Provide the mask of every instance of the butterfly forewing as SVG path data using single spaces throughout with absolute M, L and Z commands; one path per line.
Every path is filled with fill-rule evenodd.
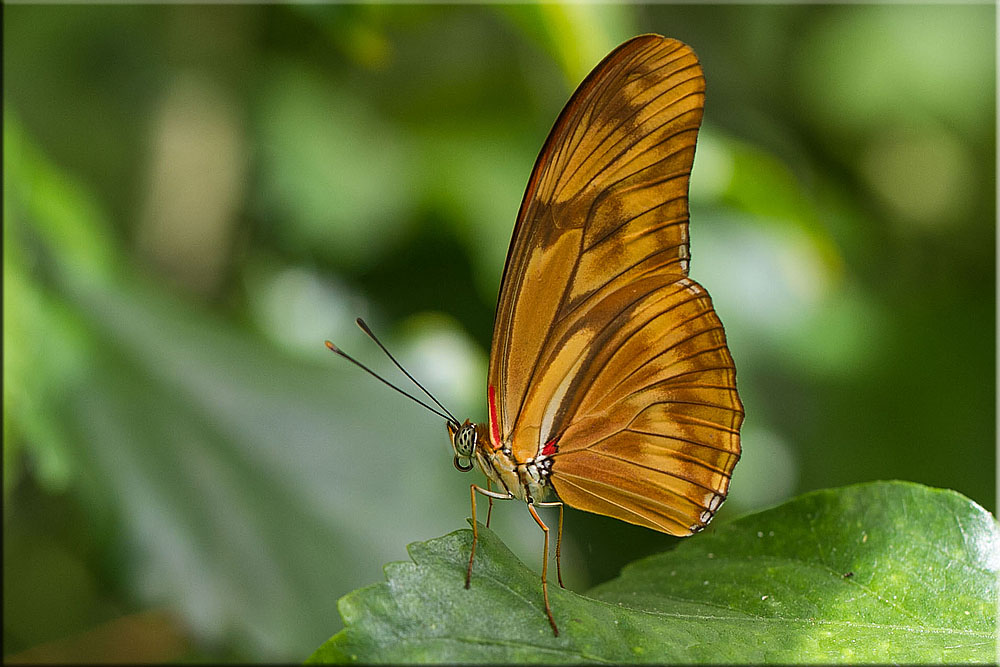
M 563 110 L 538 158 L 520 210 L 502 280 L 490 362 L 491 432 L 523 463 L 554 442 L 551 482 L 562 500 L 573 506 L 675 534 L 687 534 L 705 524 L 726 494 L 730 474 L 738 458 L 742 408 L 735 388 L 735 372 L 722 327 L 706 292 L 688 277 L 688 181 L 704 100 L 704 79 L 694 52 L 680 42 L 648 34 L 628 41 L 610 54 L 584 81 Z

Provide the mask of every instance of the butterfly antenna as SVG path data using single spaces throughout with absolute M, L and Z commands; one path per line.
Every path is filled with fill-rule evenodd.
M 445 414 L 412 395 L 391 383 L 346 353 L 330 341 L 325 341 L 325 344 L 328 349 L 342 357 L 366 372 L 373 377 L 399 393 L 409 398 L 445 420 L 458 425 L 457 420 L 449 414 Z
M 442 410 L 448 415 L 455 424 L 459 423 L 457 419 L 422 385 L 399 363 L 375 335 L 361 317 L 356 319 L 357 325 L 373 340 L 399 369 L 407 377 L 418 387 Z

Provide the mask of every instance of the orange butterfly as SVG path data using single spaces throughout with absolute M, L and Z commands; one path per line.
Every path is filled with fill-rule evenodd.
M 688 183 L 704 102 L 704 77 L 696 56 L 686 44 L 654 34 L 630 39 L 610 53 L 581 84 L 559 116 L 535 163 L 515 226 L 502 279 L 491 350 L 487 390 L 489 424 L 459 423 L 431 396 L 443 413 L 423 404 L 446 419 L 457 469 L 468 472 L 477 465 L 487 476 L 487 489 L 471 484 L 473 539 L 465 585 L 469 586 L 478 534 L 475 519 L 476 493 L 495 499 L 522 499 L 545 535 L 542 583 L 546 614 L 555 635 L 559 633 L 549 604 L 547 586 L 549 530 L 534 508 L 559 507 L 556 559 L 558 573 L 563 504 L 679 536 L 689 535 L 705 527 L 727 495 L 731 473 L 740 455 L 739 430 L 744 415 L 723 328 L 706 291 L 688 276 Z

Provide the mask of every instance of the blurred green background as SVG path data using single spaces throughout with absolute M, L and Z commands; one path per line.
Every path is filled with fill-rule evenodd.
M 406 558 L 405 544 L 467 527 L 469 476 L 454 471 L 443 422 L 377 384 L 323 349 L 327 337 L 394 379 L 399 376 L 352 322 L 363 315 L 418 377 L 461 417 L 485 417 L 485 374 L 499 277 L 519 200 L 545 135 L 575 84 L 616 44 L 640 32 L 658 32 L 691 43 L 702 60 L 709 87 L 691 187 L 692 275 L 710 290 L 729 336 L 745 406 L 744 449 L 720 521 L 812 489 L 876 479 L 905 479 L 957 490 L 995 511 L 996 19 L 994 5 L 780 6 L 32 6 L 4 4 L 3 655 L 21 660 L 300 660 L 341 627 L 335 601 L 349 590 L 382 580 L 381 564 Z M 566 518 L 565 579 L 577 592 L 613 576 L 626 561 L 672 546 L 673 538 L 573 510 Z M 495 529 L 530 566 L 538 568 L 542 538 L 523 507 L 512 503 L 495 510 Z

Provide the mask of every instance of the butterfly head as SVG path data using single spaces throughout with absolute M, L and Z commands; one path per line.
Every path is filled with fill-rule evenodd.
M 477 441 L 477 425 L 467 420 L 461 426 L 456 422 L 448 422 L 447 427 L 452 446 L 455 453 L 454 464 L 457 469 L 466 473 L 475 467 L 472 461 Z M 463 458 L 467 463 L 463 464 Z

